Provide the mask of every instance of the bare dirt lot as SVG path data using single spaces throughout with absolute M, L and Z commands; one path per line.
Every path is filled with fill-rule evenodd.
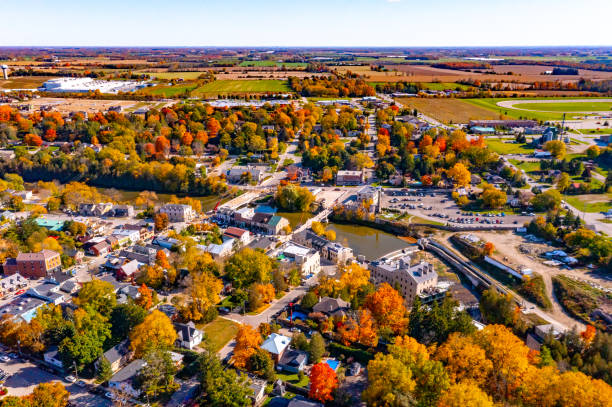
M 63 114 L 68 114 L 74 112 L 79 112 L 94 113 L 107 110 L 112 106 L 121 106 L 125 110 L 132 110 L 146 106 L 160 106 L 160 102 L 144 102 L 117 100 L 101 100 L 83 99 L 61 98 L 50 98 L 46 97 L 44 98 L 34 99 L 27 102 L 18 103 L 19 106 L 26 104 L 30 105 L 32 110 L 39 110 L 41 106 L 52 106 L 52 111 L 57 111 Z

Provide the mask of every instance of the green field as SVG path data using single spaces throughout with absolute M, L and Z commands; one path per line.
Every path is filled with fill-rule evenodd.
M 612 110 L 612 102 L 603 102 L 592 101 L 588 102 L 562 102 L 540 103 L 521 103 L 513 105 L 514 108 L 550 112 L 584 112 L 607 111 Z
M 158 79 L 168 79 L 166 80 L 181 78 L 185 80 L 190 80 L 197 79 L 201 75 L 206 73 L 204 72 L 142 72 Z
M 238 330 L 238 324 L 230 320 L 220 317 L 218 317 L 210 323 L 203 325 L 198 325 L 197 328 L 202 329 L 211 348 L 215 352 L 217 352 L 223 348 L 228 342 L 234 338 Z
M 288 68 L 294 68 L 307 67 L 308 63 L 294 62 L 289 62 L 267 61 L 244 61 L 239 64 L 240 67 L 279 67 L 284 66 Z
M 604 211 L 607 211 L 612 208 L 612 194 L 603 194 L 601 195 L 567 195 L 563 198 L 566 202 L 578 210 L 584 212 L 595 213 Z
M 579 131 L 584 134 L 612 134 L 612 128 L 601 128 L 597 129 L 580 129 Z
M 511 159 L 508 161 L 520 169 L 525 171 L 525 173 L 530 173 L 537 172 L 541 170 L 540 163 L 539 161 L 531 162 L 532 161 L 527 162 L 513 159 Z
M 292 92 L 287 82 L 283 80 L 220 80 L 208 83 L 196 89 L 195 93 L 199 94 L 214 93 L 237 93 L 260 92 Z
M 423 89 L 436 90 L 440 91 L 449 89 L 454 90 L 458 89 L 463 90 L 468 90 L 473 88 L 467 85 L 450 82 L 414 82 L 421 85 Z M 383 85 L 389 82 L 368 82 L 369 85 L 374 87 L 379 84 Z
M 482 108 L 486 109 L 499 115 L 507 116 L 508 118 L 519 119 L 531 119 L 541 121 L 558 120 L 562 120 L 563 116 L 563 113 L 537 112 L 516 110 L 516 109 L 498 106 L 497 103 L 501 101 L 511 100 L 515 100 L 517 99 L 505 98 L 480 98 L 478 99 L 461 99 L 463 101 Z M 567 119 L 573 118 L 573 115 L 567 115 Z
M 158 86 L 151 88 L 147 89 L 146 92 L 157 96 L 171 97 L 175 97 L 185 93 L 189 91 L 193 91 L 197 88 L 197 84 L 189 83 L 191 84 L 183 84 L 172 86 Z
M 509 143 L 494 139 L 486 139 L 487 148 L 499 154 L 530 154 L 534 152 L 533 148 L 529 147 L 525 144 L 519 144 L 512 142 Z

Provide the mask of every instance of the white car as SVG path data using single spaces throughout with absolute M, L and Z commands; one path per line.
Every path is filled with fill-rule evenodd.
M 71 383 L 75 383 L 77 381 L 76 377 L 72 376 L 73 375 L 69 375 L 64 378 L 66 382 Z
M 0 358 L 0 361 L 7 363 L 11 361 L 11 360 L 8 356 L 4 355 L 3 354 Z

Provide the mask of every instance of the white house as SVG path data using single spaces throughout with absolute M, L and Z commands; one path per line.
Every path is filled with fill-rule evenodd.
M 141 359 L 136 359 L 118 372 L 109 380 L 108 385 L 109 388 L 129 395 L 136 398 L 140 395 L 141 391 L 135 388 L 135 380 L 138 374 L 143 367 L 146 366 L 146 362 Z
M 184 348 L 192 350 L 203 341 L 203 332 L 195 328 L 194 322 L 190 322 L 186 324 L 179 323 L 175 324 L 175 329 L 178 336 L 177 341 L 177 345 Z
M 283 244 L 274 254 L 280 261 L 281 266 L 288 268 L 297 267 L 301 272 L 304 275 L 318 274 L 321 270 L 320 261 L 320 255 L 318 251 L 301 245 L 291 241 L 290 241 Z
M 50 350 L 44 353 L 44 360 L 51 365 L 61 369 L 63 368 L 63 363 L 59 356 L 58 348 L 53 346 Z

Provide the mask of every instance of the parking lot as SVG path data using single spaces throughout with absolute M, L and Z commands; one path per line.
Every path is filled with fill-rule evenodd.
M 7 388 L 9 395 L 22 396 L 30 394 L 36 385 L 47 382 L 58 381 L 62 383 L 70 393 L 70 401 L 71 405 L 82 407 L 107 406 L 111 406 L 110 400 L 98 395 L 93 394 L 88 391 L 88 387 L 81 387 L 75 383 L 71 384 L 67 382 L 62 378 L 58 376 L 40 368 L 31 362 L 18 358 L 14 358 L 7 362 L 0 360 L 0 369 L 7 373 L 7 377 L 4 382 L 3 386 Z
M 519 227 L 532 219 L 535 214 L 525 212 L 521 214 L 513 214 L 508 212 L 494 211 L 471 212 L 465 211 L 458 207 L 448 191 L 432 190 L 415 190 L 385 189 L 382 198 L 381 209 L 385 209 L 415 215 L 423 218 L 453 225 L 460 225 L 464 224 L 488 226 L 493 225 L 515 225 Z

